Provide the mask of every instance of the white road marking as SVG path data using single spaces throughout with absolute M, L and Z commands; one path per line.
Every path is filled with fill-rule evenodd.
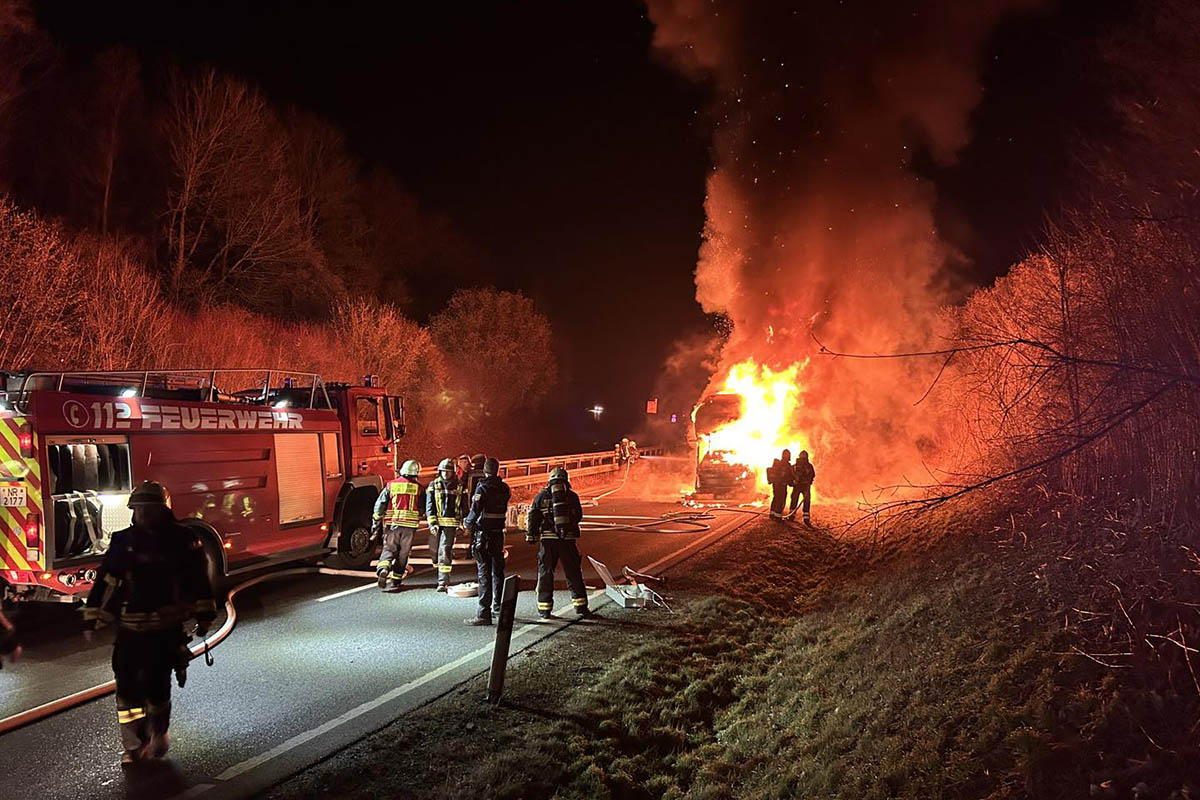
M 232 766 L 216 776 L 216 781 L 229 781 L 336 728 L 431 682 L 478 658 L 488 655 L 494 648 L 494 642 L 473 650 L 414 679 L 352 709 L 316 727 L 301 733 L 262 753 Z M 736 525 L 728 529 L 718 529 L 637 571 L 647 572 L 685 553 L 698 548 L 717 536 L 727 532 Z M 545 628 L 540 623 L 528 623 L 513 631 L 511 639 L 515 640 L 526 633 Z M 175 800 L 198 795 L 212 788 L 215 784 L 200 784 L 189 789 L 187 793 L 176 796 Z M 607 595 L 602 589 L 589 593 L 589 603 Z M 566 604 L 553 613 L 561 616 L 573 610 L 573 604 Z M 358 587 L 350 591 L 358 591 L 376 584 L 371 584 L 366 587 Z
M 341 597 L 373 588 L 377 588 L 378 583 L 374 581 L 373 582 L 341 591 L 325 596 L 316 599 L 316 602 L 323 602 Z

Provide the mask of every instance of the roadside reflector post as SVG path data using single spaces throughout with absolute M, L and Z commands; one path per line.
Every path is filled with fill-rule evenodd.
M 497 623 L 497 628 L 488 686 L 488 702 L 493 705 L 497 705 L 502 695 L 514 621 L 517 598 L 520 588 L 520 579 L 518 575 L 510 575 L 504 580 L 500 614 Z

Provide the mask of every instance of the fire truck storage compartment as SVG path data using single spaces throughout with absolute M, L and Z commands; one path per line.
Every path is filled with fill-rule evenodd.
M 322 447 L 317 433 L 284 433 L 274 435 L 275 462 L 279 501 L 279 524 L 283 526 L 315 521 L 323 518 L 325 505 L 324 496 L 325 479 L 322 464 Z
M 50 471 L 50 492 L 53 505 L 52 514 L 56 559 L 64 559 L 103 553 L 106 549 L 111 533 L 128 525 L 132 516 L 126 505 L 131 486 L 129 445 L 125 437 L 93 437 L 86 440 L 49 437 L 47 445 L 47 459 Z

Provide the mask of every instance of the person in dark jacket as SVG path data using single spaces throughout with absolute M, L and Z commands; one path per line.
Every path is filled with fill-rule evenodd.
M 780 458 L 773 461 L 772 465 L 767 471 L 767 480 L 772 488 L 772 499 L 770 507 L 770 518 L 775 519 L 782 519 L 789 488 L 794 481 L 790 450 L 784 448 Z
M 116 683 L 116 707 L 123 748 L 122 764 L 164 756 L 169 748 L 170 681 L 173 670 L 183 687 L 190 639 L 183 626 L 190 617 L 197 620 L 196 633 L 203 638 L 217 613 L 203 543 L 193 531 L 177 522 L 171 510 L 169 492 L 160 484 L 147 480 L 131 493 L 129 506 L 133 511 L 133 526 L 114 533 L 84 607 L 85 630 L 109 623 L 117 626 L 112 662 Z
M 464 514 L 462 496 L 453 461 L 447 457 L 440 462 L 437 475 L 426 490 L 426 514 L 433 543 L 430 552 L 438 571 L 437 580 L 437 592 L 447 592 L 453 561 L 453 547 L 458 528 L 462 523 Z
M 464 621 L 469 625 L 491 625 L 493 615 L 499 615 L 503 589 L 505 564 L 504 553 L 504 534 L 508 505 L 511 495 L 510 487 L 499 476 L 499 462 L 493 458 L 487 458 L 484 465 L 484 474 L 475 487 L 464 525 L 472 537 L 472 552 L 476 559 L 479 588 L 479 607 L 476 615 Z
M 792 466 L 793 478 L 788 519 L 794 519 L 801 496 L 803 498 L 802 509 L 804 524 L 811 526 L 810 510 L 811 504 L 811 486 L 815 479 L 815 470 L 809 459 L 808 451 L 802 450 L 798 454 L 796 463 Z
M 581 560 L 576 541 L 580 535 L 580 524 L 583 514 L 579 496 L 570 487 L 567 470 L 557 466 L 551 473 L 548 485 L 540 490 L 534 499 L 528 515 L 526 537 L 528 543 L 539 543 L 537 598 L 539 619 L 552 620 L 554 577 L 557 564 L 561 562 L 571 595 L 575 613 L 581 617 L 589 614 L 587 592 L 581 570 Z

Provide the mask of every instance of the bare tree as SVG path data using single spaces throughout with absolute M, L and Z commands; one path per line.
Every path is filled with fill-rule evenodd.
M 535 408 L 549 392 L 557 378 L 557 366 L 552 343 L 552 330 L 548 318 L 536 309 L 532 300 L 523 294 L 484 288 L 457 291 L 443 310 L 433 317 L 430 327 L 434 340 L 446 357 L 454 387 L 464 393 L 456 399 L 454 411 L 465 417 L 464 422 L 477 422 L 487 418 L 502 418 L 514 410 Z
M 80 170 L 80 175 L 94 199 L 97 223 L 101 234 L 108 234 L 110 222 L 110 209 L 118 159 L 124 142 L 124 132 L 128 116 L 140 93 L 140 68 L 136 57 L 127 49 L 114 49 L 102 53 L 96 60 L 94 67 L 95 91 L 92 96 L 95 122 L 94 131 L 95 142 L 94 163 L 91 169 Z
M 215 300 L 233 299 L 251 307 L 273 307 L 311 290 L 328 290 L 330 281 L 318 247 L 305 223 L 300 206 L 300 190 L 287 169 L 287 137 L 263 95 L 239 81 L 208 69 L 193 79 L 174 73 L 163 128 L 172 173 L 168 197 L 166 242 L 170 258 L 165 284 L 174 299 Z
M 0 154 L 5 152 L 12 126 L 17 118 L 18 102 L 26 92 L 38 65 L 52 60 L 54 52 L 47 39 L 37 27 L 31 7 L 25 0 L 0 0 Z
M 84 272 L 80 267 L 76 253 L 60 229 L 27 212 L 21 211 L 0 195 L 0 303 L 6 310 L 0 325 L 0 365 L 7 369 L 52 368 L 74 359 L 81 343 L 72 309 L 83 282 Z

